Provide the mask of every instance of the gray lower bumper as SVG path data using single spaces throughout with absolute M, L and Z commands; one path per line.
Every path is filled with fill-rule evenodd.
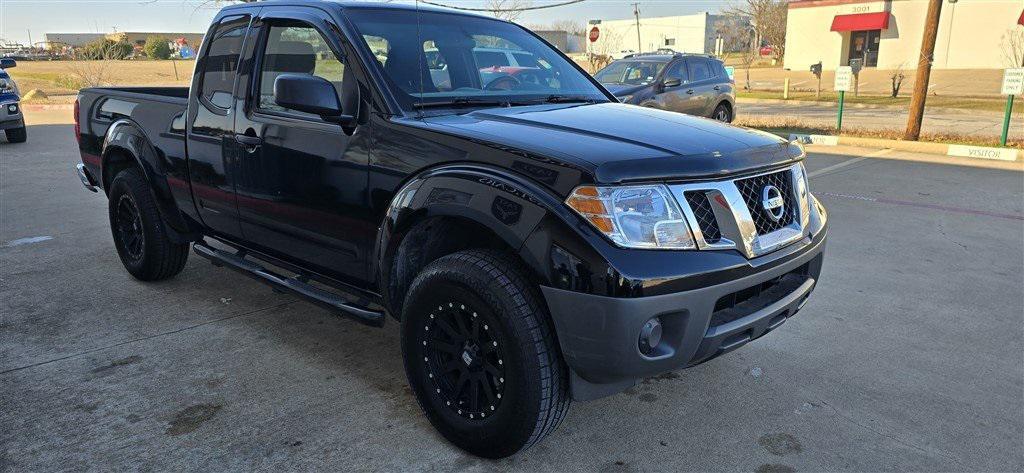
M 726 283 L 680 293 L 638 298 L 610 298 L 545 287 L 541 287 L 552 316 L 564 357 L 572 372 L 573 397 L 578 400 L 595 399 L 616 393 L 635 384 L 638 379 L 704 362 L 735 349 L 780 326 L 801 308 L 814 288 L 821 269 L 825 239 L 823 233 L 788 261 L 763 272 Z M 639 334 L 645 323 L 654 316 L 660 317 L 663 329 L 662 341 L 651 355 L 642 354 L 638 345 Z M 771 287 L 733 308 L 715 310 L 719 300 L 756 287 Z

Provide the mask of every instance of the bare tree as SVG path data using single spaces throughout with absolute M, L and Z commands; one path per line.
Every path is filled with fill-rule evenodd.
M 514 22 L 522 16 L 524 9 L 532 6 L 532 1 L 528 0 L 487 0 L 485 8 L 491 12 L 495 18 L 501 19 Z
M 620 31 L 609 29 L 604 29 L 601 32 L 599 41 L 592 43 L 589 48 L 588 59 L 590 67 L 590 72 L 594 73 L 606 66 L 613 60 L 611 54 L 621 41 L 624 34 Z
M 891 89 L 891 97 L 895 99 L 898 95 L 903 82 L 905 78 L 904 69 L 905 63 L 902 63 L 897 66 L 897 68 L 890 73 Z
M 772 57 L 781 60 L 784 54 L 788 8 L 788 2 L 784 0 L 737 0 L 740 2 L 728 8 L 725 13 L 735 16 L 744 16 L 750 19 L 755 35 L 755 49 L 761 46 L 761 41 L 772 47 Z
M 717 35 L 723 39 L 723 51 L 737 52 L 741 63 L 744 67 L 746 79 L 744 85 L 744 90 L 750 90 L 750 68 L 760 55 L 754 40 L 754 31 L 748 16 L 730 12 L 728 21 L 718 20 L 714 27 Z
M 1008 29 L 1001 38 L 1001 45 L 1003 56 L 1003 62 L 1008 67 L 1024 67 L 1024 28 L 1015 28 L 1013 29 Z
M 581 21 L 577 21 L 566 19 L 558 20 L 551 23 L 551 29 L 559 31 L 564 31 L 577 36 L 585 35 L 587 31 L 586 25 Z

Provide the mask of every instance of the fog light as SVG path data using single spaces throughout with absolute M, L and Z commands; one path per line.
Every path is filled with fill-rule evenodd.
M 18 105 L 16 104 L 9 104 L 7 108 L 9 113 L 14 114 L 18 112 Z
M 663 331 L 661 322 L 659 318 L 655 317 L 647 321 L 641 330 L 639 340 L 639 348 L 642 353 L 646 355 L 652 354 L 660 343 Z

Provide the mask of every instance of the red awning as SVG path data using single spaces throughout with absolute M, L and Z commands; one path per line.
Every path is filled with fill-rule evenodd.
M 835 16 L 831 27 L 831 31 L 836 32 L 873 30 L 885 30 L 888 26 L 890 16 L 890 12 L 878 12 L 874 13 L 869 13 L 842 15 Z

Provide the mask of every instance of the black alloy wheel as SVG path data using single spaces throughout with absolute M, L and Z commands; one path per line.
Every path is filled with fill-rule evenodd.
M 462 302 L 452 301 L 437 307 L 431 312 L 422 332 L 423 358 L 429 378 L 437 395 L 441 397 L 446 406 L 458 415 L 467 419 L 484 419 L 495 412 L 500 405 L 505 377 L 504 361 L 499 343 L 494 333 L 498 330 L 493 321 L 485 320 L 478 311 Z

